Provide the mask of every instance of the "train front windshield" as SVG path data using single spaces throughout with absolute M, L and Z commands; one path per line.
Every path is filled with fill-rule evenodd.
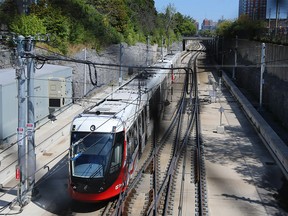
M 100 178 L 107 174 L 112 174 L 116 172 L 120 169 L 122 161 L 124 136 L 122 132 L 114 134 L 115 133 L 97 133 L 77 132 L 73 132 L 71 136 L 72 152 L 71 150 L 72 172 L 72 176 L 76 177 L 87 178 Z

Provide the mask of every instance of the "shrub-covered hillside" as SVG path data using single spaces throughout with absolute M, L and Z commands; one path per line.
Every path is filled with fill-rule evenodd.
M 168 43 L 176 40 L 182 35 L 192 35 L 196 33 L 195 22 L 191 17 L 183 15 L 177 12 L 173 6 L 168 5 L 164 13 L 157 13 L 153 0 L 56 0 L 39 0 L 37 4 L 30 5 L 28 14 L 22 14 L 14 0 L 6 0 L 0 7 L 0 23 L 6 25 L 10 31 L 25 36 L 39 34 L 50 34 L 50 45 L 58 49 L 62 52 L 66 54 L 70 45 L 84 44 L 98 49 L 104 46 L 115 43 L 124 42 L 131 44 L 138 42 L 145 42 L 148 35 L 151 43 L 161 43 L 162 38 Z

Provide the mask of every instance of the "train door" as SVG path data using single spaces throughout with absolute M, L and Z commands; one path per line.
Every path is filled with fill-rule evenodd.
M 139 134 L 139 141 L 141 154 L 142 154 L 145 148 L 147 139 L 146 133 L 147 129 L 146 120 L 146 116 L 145 112 L 146 108 L 145 106 L 144 108 L 141 112 L 138 118 Z
M 143 151 L 142 135 L 142 116 L 141 113 L 138 117 L 137 122 L 138 126 L 138 130 L 139 146 L 139 156 L 141 156 Z
M 128 171 L 130 177 L 134 172 L 136 168 L 138 160 L 138 151 L 139 147 L 138 142 L 137 127 L 138 126 L 134 123 L 127 134 L 127 155 Z
M 147 108 L 147 106 L 145 106 L 143 112 L 144 117 L 143 115 L 144 129 L 145 145 L 147 144 L 148 136 L 148 131 L 149 119 L 147 115 L 148 115 Z

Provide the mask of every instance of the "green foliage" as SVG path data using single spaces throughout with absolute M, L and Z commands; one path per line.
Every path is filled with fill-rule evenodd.
M 31 14 L 32 14 L 41 18 L 47 30 L 47 32 L 50 36 L 50 42 L 49 42 L 53 47 L 57 47 L 61 52 L 66 53 L 68 48 L 71 30 L 72 23 L 69 19 L 68 17 L 62 15 L 61 10 L 53 7 L 48 2 L 44 0 L 45 1 L 40 1 L 38 5 L 32 5 L 31 10 Z
M 86 34 L 84 26 L 80 23 L 78 22 L 74 22 L 70 21 L 71 25 L 71 29 L 70 33 L 69 40 L 72 44 L 80 44 L 84 42 L 85 40 L 85 36 L 86 38 L 85 34 Z
M 199 31 L 199 35 L 206 37 L 210 37 L 215 36 L 215 31 L 206 29 L 207 30 L 201 30 Z
M 263 21 L 255 20 L 251 20 L 248 16 L 244 15 L 242 15 L 235 22 L 225 21 L 219 24 L 217 28 L 216 33 L 221 36 L 228 37 L 233 37 L 233 39 L 236 35 L 240 38 L 252 39 L 256 37 L 259 37 L 265 29 L 265 22 Z
M 154 40 L 158 42 L 161 41 L 161 37 L 164 37 L 165 41 L 169 41 L 170 45 L 173 41 L 179 40 L 181 36 L 191 36 L 196 34 L 196 29 L 195 20 L 188 16 L 184 16 L 178 12 L 176 12 L 176 10 L 174 6 L 170 4 L 169 4 L 165 10 L 165 13 L 162 13 L 158 14 L 157 19 L 157 31 L 154 32 L 155 37 Z
M 35 15 L 31 15 L 25 16 L 26 15 L 22 15 L 20 16 L 16 16 L 14 20 L 12 22 L 9 27 L 11 31 L 17 34 L 25 36 L 35 36 L 39 34 L 46 34 L 46 29 L 43 23 L 43 21 L 36 16 Z
M 154 0 L 126 0 L 128 9 L 127 13 L 131 22 L 133 24 L 135 31 L 140 32 L 144 35 L 152 35 L 156 27 L 157 12 L 154 5 Z
M 177 12 L 174 6 L 169 4 L 164 13 L 157 13 L 153 0 L 57 0 L 39 0 L 37 3 L 30 6 L 30 16 L 21 15 L 21 21 L 16 19 L 11 22 L 11 17 L 17 16 L 17 7 L 14 0 L 8 0 L 0 6 L 0 23 L 5 24 L 9 24 L 14 31 L 23 32 L 22 34 L 31 34 L 37 31 L 42 34 L 44 27 L 50 36 L 50 44 L 62 52 L 66 54 L 69 44 L 85 44 L 98 49 L 102 47 L 113 43 L 126 42 L 131 45 L 137 42 L 146 42 L 147 36 L 150 36 L 150 43 L 161 43 L 162 37 L 166 42 L 166 46 L 167 44 L 179 39 L 181 35 L 192 35 L 196 33 L 195 22 L 191 17 L 184 16 Z M 20 24 L 22 22 L 27 24 Z
M 7 25 L 12 22 L 14 17 L 17 16 L 17 10 L 16 1 L 12 0 L 7 0 L 1 4 L 0 11 L 0 22 L 1 24 L 5 24 Z
M 102 0 L 98 1 L 94 1 L 94 2 L 93 6 L 108 20 L 110 25 L 115 28 L 118 32 L 123 33 L 125 30 L 127 26 L 129 20 L 127 6 L 123 0 L 115 0 L 105 1 Z
M 191 36 L 196 34 L 196 27 L 195 20 L 194 20 L 189 16 L 184 16 L 178 12 L 178 13 L 175 14 L 175 20 L 177 24 L 175 29 L 175 33 L 179 33 L 180 35 L 187 36 Z
M 220 36 L 229 37 L 230 33 L 230 28 L 231 30 L 232 24 L 233 22 L 229 20 L 227 20 L 220 22 L 217 26 L 216 30 L 216 34 Z

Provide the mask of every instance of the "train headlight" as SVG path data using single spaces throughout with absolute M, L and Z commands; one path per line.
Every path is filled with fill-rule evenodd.
M 99 188 L 99 192 L 101 192 L 105 189 L 102 187 L 101 187 Z
M 90 128 L 91 131 L 95 131 L 96 128 L 95 125 L 91 125 Z
M 77 189 L 76 185 L 72 183 L 71 186 L 73 190 L 76 190 Z

